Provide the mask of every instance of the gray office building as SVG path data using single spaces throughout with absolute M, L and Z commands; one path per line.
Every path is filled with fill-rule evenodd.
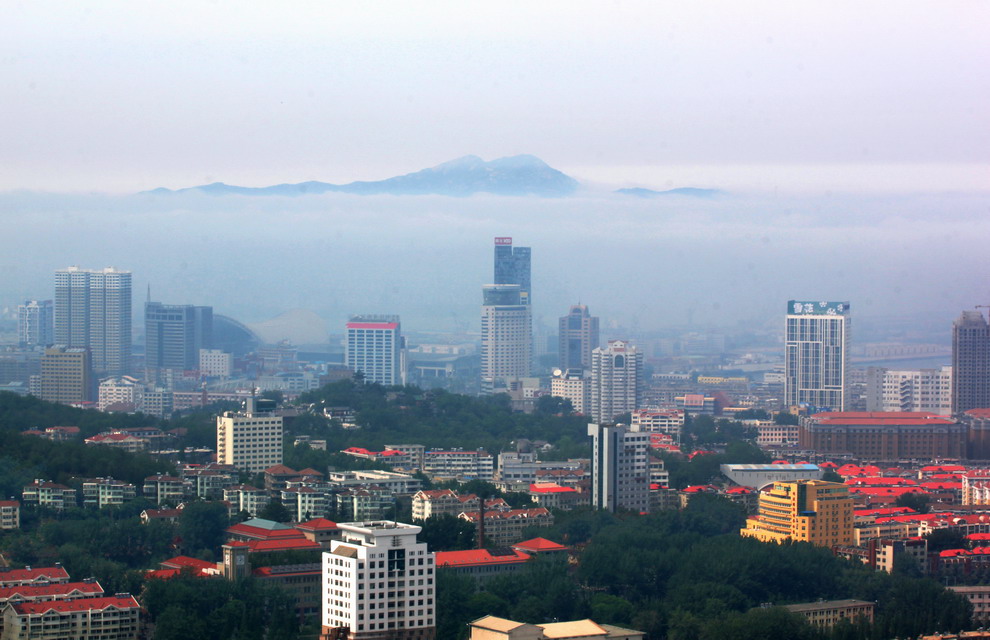
M 513 247 L 511 237 L 496 237 L 494 251 L 494 285 L 520 285 L 520 304 L 530 305 L 532 297 L 531 288 L 531 247 Z
M 213 318 L 213 308 L 208 306 L 178 305 L 168 305 L 157 302 L 147 302 L 145 306 L 146 368 L 151 379 L 157 379 L 162 370 L 185 371 L 199 369 L 199 350 L 212 348 Z
M 952 414 L 957 415 L 976 408 L 990 408 L 990 326 L 981 312 L 977 310 L 963 312 L 953 324 L 952 337 L 952 371 L 951 394 Z
M 591 316 L 586 305 L 572 305 L 567 315 L 559 318 L 559 330 L 558 367 L 562 370 L 584 369 L 589 370 L 592 364 L 592 351 L 600 346 L 599 329 L 599 318 Z

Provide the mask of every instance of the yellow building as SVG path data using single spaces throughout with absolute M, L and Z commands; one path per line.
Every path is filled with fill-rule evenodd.
M 755 538 L 763 542 L 804 541 L 820 546 L 847 545 L 853 543 L 853 501 L 845 484 L 816 480 L 776 481 L 771 490 L 760 495 L 758 515 L 747 519 L 746 527 L 740 531 L 741 535 Z

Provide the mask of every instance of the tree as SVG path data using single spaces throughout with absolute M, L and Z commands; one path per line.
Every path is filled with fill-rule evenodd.
M 921 493 L 904 493 L 898 497 L 895 503 L 897 507 L 907 507 L 919 513 L 927 513 L 930 509 L 930 495 Z
M 539 397 L 536 403 L 535 410 L 538 414 L 549 415 L 570 415 L 573 411 L 573 405 L 571 400 L 555 396 L 544 395 Z
M 447 551 L 471 549 L 475 544 L 476 527 L 474 523 L 459 518 L 450 514 L 445 514 L 413 522 L 423 528 L 418 537 L 420 542 L 425 542 L 431 550 Z
M 282 523 L 290 522 L 293 518 L 293 514 L 278 500 L 272 500 L 269 501 L 265 507 L 257 514 L 259 518 Z
M 182 540 L 182 546 L 187 554 L 197 556 L 206 555 L 211 558 L 215 558 L 221 545 L 225 542 L 225 530 L 229 524 L 226 506 L 219 502 L 194 501 L 187 504 L 181 511 L 179 518 L 179 535 Z

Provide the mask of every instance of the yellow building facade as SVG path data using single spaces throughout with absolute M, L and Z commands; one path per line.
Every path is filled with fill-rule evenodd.
M 854 542 L 853 521 L 853 500 L 850 496 L 846 485 L 818 480 L 776 481 L 771 490 L 760 494 L 758 516 L 747 519 L 746 527 L 740 531 L 741 535 L 755 538 L 763 542 L 783 542 L 787 540 L 809 542 L 818 546 L 848 545 Z

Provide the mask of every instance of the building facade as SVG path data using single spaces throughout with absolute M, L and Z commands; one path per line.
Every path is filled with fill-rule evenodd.
M 86 348 L 75 348 L 62 345 L 54 345 L 47 348 L 41 359 L 41 371 L 38 396 L 43 400 L 67 404 L 93 401 L 93 374 L 90 350 Z
M 148 301 L 145 305 L 146 365 L 149 379 L 157 382 L 162 378 L 164 369 L 178 372 L 196 370 L 199 365 L 199 354 L 201 349 L 208 349 L 212 346 L 213 310 L 210 306 L 170 305 Z
M 351 317 L 346 327 L 345 363 L 348 368 L 363 375 L 366 382 L 372 382 L 388 386 L 404 384 L 405 378 L 402 368 L 402 342 L 399 315 L 361 315 Z
M 531 248 L 525 247 L 513 246 L 511 237 L 496 237 L 494 252 L 494 285 L 518 285 L 520 289 L 520 304 L 531 305 Z
M 930 460 L 940 458 L 960 459 L 967 457 L 967 427 L 952 419 L 925 412 L 824 412 L 803 419 L 799 432 L 799 448 L 806 450 L 813 450 L 821 454 L 846 453 L 865 460 L 894 461 L 905 459 Z
M 590 404 L 590 379 L 586 377 L 584 369 L 570 369 L 562 370 L 558 369 L 554 371 L 551 381 L 551 395 L 569 400 L 574 412 L 580 414 L 587 414 Z
M 592 351 L 592 363 L 589 400 L 589 413 L 591 418 L 598 422 L 609 422 L 619 415 L 635 411 L 640 405 L 644 383 L 643 378 L 643 355 L 633 346 L 623 340 L 611 340 L 606 348 L 597 348 Z
M 745 537 L 752 537 L 764 542 L 802 541 L 829 548 L 835 545 L 849 545 L 853 543 L 853 501 L 845 484 L 817 480 L 776 481 L 770 491 L 761 493 L 759 498 L 758 515 L 747 519 L 746 527 L 739 532 Z
M 233 372 L 233 354 L 217 349 L 201 349 L 199 353 L 199 369 L 201 374 L 205 376 L 226 378 L 231 376 Z
M 100 375 L 120 375 L 128 373 L 130 366 L 132 335 L 131 326 L 131 272 L 118 270 L 111 267 L 101 270 L 86 270 L 75 267 L 55 271 L 54 342 L 75 348 L 87 348 L 91 350 L 93 371 Z
M 990 408 L 990 326 L 982 313 L 977 310 L 964 312 L 953 322 L 952 337 L 952 364 L 953 368 L 952 387 L 952 414 L 957 415 L 973 409 Z
M 425 543 L 416 541 L 422 527 L 388 521 L 338 523 L 341 539 L 332 541 L 330 551 L 323 554 L 323 578 L 321 604 L 322 640 L 432 640 L 435 636 L 435 559 Z
M 282 463 L 283 441 L 283 418 L 275 414 L 275 402 L 253 398 L 245 401 L 245 410 L 238 412 L 226 412 L 217 418 L 217 463 L 235 467 L 240 470 L 256 473 Z
M 599 318 L 591 316 L 587 305 L 572 305 L 567 315 L 559 319 L 558 367 L 562 370 L 575 369 L 587 370 L 591 368 L 591 357 L 592 351 L 600 346 L 599 327 Z
M 32 300 L 18 306 L 18 342 L 20 346 L 47 346 L 54 343 L 54 306 L 52 300 Z
M 523 302 L 521 286 L 517 284 L 483 286 L 483 302 L 481 310 L 481 366 L 482 392 L 492 393 L 496 389 L 506 388 L 509 381 L 528 376 L 531 372 L 532 354 L 532 323 L 530 306 Z
M 901 412 L 929 412 L 941 415 L 951 414 L 952 366 L 945 366 L 938 369 L 906 370 L 890 370 L 885 368 L 871 367 L 867 371 L 866 411 Z
M 641 512 L 649 512 L 649 472 L 648 461 L 649 433 L 633 432 L 624 425 L 596 424 L 588 424 L 588 434 L 592 439 L 592 466 L 591 503 L 594 508 L 615 512 L 620 509 Z
M 849 302 L 808 302 L 790 300 L 788 304 L 785 332 L 785 404 L 790 406 L 806 404 L 816 408 L 844 411 L 848 402 L 847 378 L 849 362 L 850 328 Z

